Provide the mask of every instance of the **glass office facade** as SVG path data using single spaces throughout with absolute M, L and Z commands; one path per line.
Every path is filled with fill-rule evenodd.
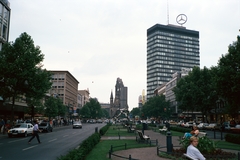
M 178 71 L 181 71 L 182 68 L 192 68 L 195 66 L 200 66 L 199 47 L 199 31 L 188 30 L 184 27 L 172 25 L 165 25 L 157 24 L 147 30 L 147 100 L 154 95 L 154 91 L 157 87 L 162 85 L 163 83 L 168 82 L 172 79 L 172 74 Z

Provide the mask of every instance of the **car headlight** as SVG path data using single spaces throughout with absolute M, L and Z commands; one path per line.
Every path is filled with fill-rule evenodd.
M 19 133 L 24 133 L 26 131 L 22 130 L 19 130 Z

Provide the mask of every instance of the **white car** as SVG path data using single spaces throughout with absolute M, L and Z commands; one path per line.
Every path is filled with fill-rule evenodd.
M 32 134 L 33 130 L 33 125 L 30 123 L 19 123 L 17 124 L 13 127 L 13 128 L 8 131 L 8 137 L 17 136 L 22 136 L 26 137 L 31 134 Z
M 184 125 L 184 127 L 190 128 L 191 127 L 195 125 L 195 123 L 193 122 L 186 122 Z
M 196 126 L 200 129 L 202 129 L 206 126 L 210 124 L 207 123 L 201 123 Z
M 217 126 L 217 124 L 215 123 L 210 123 L 209 125 L 204 127 L 204 129 L 214 130 Z

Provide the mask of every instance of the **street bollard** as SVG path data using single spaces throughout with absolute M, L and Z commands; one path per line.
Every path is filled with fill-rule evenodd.
M 95 133 L 98 133 L 98 127 L 95 127 Z
M 169 130 L 167 133 L 166 139 L 167 149 L 167 153 L 171 153 L 172 151 L 172 138 L 171 133 Z
M 223 140 L 223 134 L 221 129 L 221 140 Z
M 214 135 L 214 139 L 216 139 L 216 133 L 215 129 L 213 129 Z

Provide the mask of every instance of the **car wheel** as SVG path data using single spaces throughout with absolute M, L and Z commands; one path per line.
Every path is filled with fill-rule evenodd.
M 26 131 L 24 134 L 24 137 L 27 137 L 28 135 Z
M 53 129 L 51 129 L 51 132 L 53 132 Z

